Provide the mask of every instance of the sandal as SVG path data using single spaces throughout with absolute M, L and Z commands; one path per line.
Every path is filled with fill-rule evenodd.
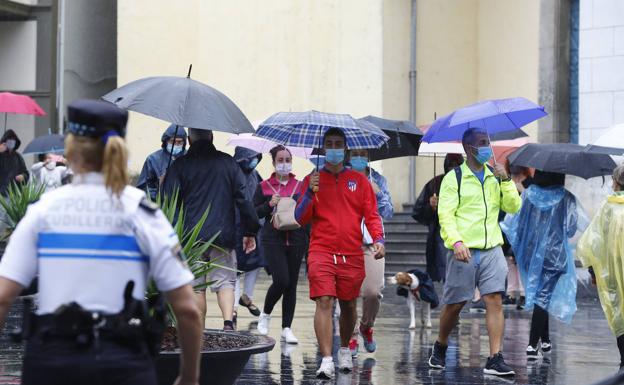
M 252 302 L 246 294 L 244 294 L 240 297 L 239 301 L 239 305 L 248 308 L 249 312 L 253 315 L 255 316 L 259 316 L 260 315 L 260 311 L 258 307 L 252 303 Z

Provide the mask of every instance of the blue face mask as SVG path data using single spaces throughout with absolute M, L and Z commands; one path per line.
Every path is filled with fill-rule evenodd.
M 477 149 L 477 154 L 475 155 L 475 159 L 481 164 L 485 164 L 492 156 L 492 148 L 489 146 L 480 147 L 476 147 L 472 146 L 473 148 Z
M 344 160 L 345 153 L 344 149 L 326 149 L 325 152 L 325 158 L 326 162 L 332 165 L 337 165 L 343 162 Z
M 357 171 L 362 171 L 366 169 L 368 165 L 368 160 L 366 157 L 358 156 L 353 156 L 355 157 L 351 157 L 350 163 L 353 169 Z
M 258 158 L 254 158 L 249 162 L 248 167 L 250 169 L 255 169 L 259 162 Z
M 167 151 L 171 153 L 172 155 L 176 156 L 180 154 L 183 150 L 183 146 L 180 145 L 176 146 L 172 144 L 167 144 Z

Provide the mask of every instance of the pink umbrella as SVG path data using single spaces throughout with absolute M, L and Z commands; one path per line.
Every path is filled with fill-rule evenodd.
M 42 108 L 30 97 L 26 95 L 21 95 L 8 92 L 0 92 L 0 112 L 5 112 L 4 129 L 6 132 L 7 118 L 7 113 L 42 116 L 46 115 Z

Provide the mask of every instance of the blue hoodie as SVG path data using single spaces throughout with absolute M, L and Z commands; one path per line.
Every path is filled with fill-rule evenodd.
M 159 178 L 165 173 L 171 157 L 171 163 L 184 154 L 186 149 L 187 135 L 183 127 L 179 126 L 176 137 L 181 137 L 184 141 L 184 147 L 182 152 L 173 158 L 167 149 L 167 141 L 172 138 L 176 132 L 176 125 L 172 124 L 163 132 L 161 139 L 161 149 L 154 152 L 147 157 L 145 161 L 137 183 L 137 188 L 144 190 L 148 192 L 152 200 L 156 199 L 159 187 Z

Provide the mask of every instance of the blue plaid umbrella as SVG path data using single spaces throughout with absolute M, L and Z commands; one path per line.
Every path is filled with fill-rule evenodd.
M 384 132 L 371 123 L 355 119 L 347 114 L 332 114 L 315 111 L 305 112 L 282 112 L 272 115 L 260 125 L 255 135 L 287 146 L 317 148 L 321 147 L 321 141 L 325 133 L 332 128 L 338 128 L 345 134 L 347 149 L 368 149 L 381 147 L 389 138 Z

